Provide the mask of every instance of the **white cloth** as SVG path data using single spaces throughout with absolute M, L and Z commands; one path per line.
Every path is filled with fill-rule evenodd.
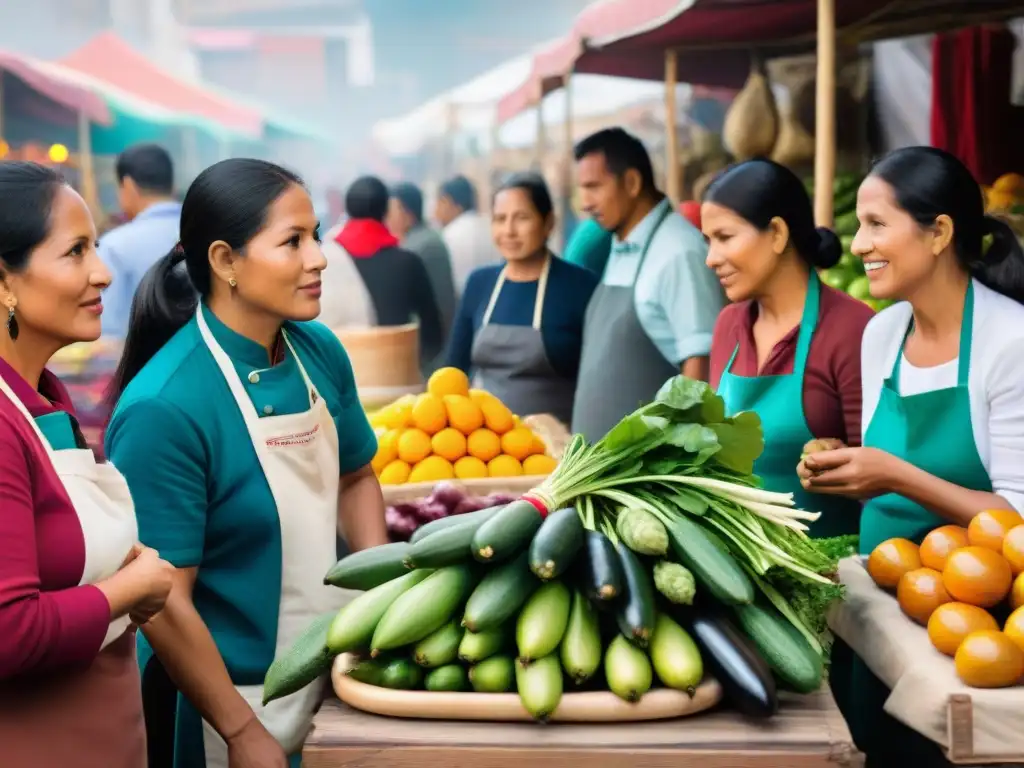
M 975 280 L 972 355 L 968 384 L 973 430 L 979 456 L 991 479 L 994 490 L 1018 510 L 1024 512 L 1024 306 L 986 287 Z M 903 302 L 882 311 L 869 322 L 862 337 L 862 427 L 865 434 L 879 401 L 883 380 L 889 376 L 912 316 L 911 304 Z M 916 368 L 903 359 L 899 385 L 902 396 L 956 386 L 958 359 L 930 368 Z
M 501 257 L 494 244 L 489 221 L 477 211 L 465 211 L 442 229 L 442 236 L 450 254 L 455 291 L 459 297 L 463 293 L 469 276 L 475 269 L 500 261 Z
M 53 450 L 48 441 L 25 406 L 5 381 L 0 377 L 0 389 L 26 419 L 40 440 L 76 512 L 84 539 L 85 561 L 80 585 L 95 584 L 112 576 L 120 569 L 125 559 L 138 539 L 138 530 L 134 507 L 126 480 L 111 463 L 98 464 L 91 449 L 71 449 Z M 101 647 L 104 648 L 119 638 L 130 626 L 129 616 L 123 616 L 111 622 Z
M 327 267 L 321 274 L 322 289 L 320 313 L 316 319 L 333 330 L 372 327 L 377 325 L 376 313 L 370 294 L 351 256 L 335 239 L 343 225 L 338 225 L 324 236 L 321 248 L 327 260 Z
M 281 528 L 282 562 L 276 653 L 285 652 L 316 616 L 341 606 L 353 594 L 323 585 L 323 576 L 336 561 L 336 534 L 340 480 L 338 434 L 326 403 L 310 380 L 286 333 L 283 337 L 308 389 L 310 406 L 308 411 L 288 415 L 259 417 L 231 361 L 212 334 L 199 307 L 197 314 L 199 330 L 235 398 L 278 510 Z M 288 754 L 297 753 L 303 745 L 324 688 L 320 680 L 291 695 L 262 706 L 263 686 L 238 686 L 238 691 Z M 227 768 L 227 747 L 211 725 L 203 722 L 206 768 Z

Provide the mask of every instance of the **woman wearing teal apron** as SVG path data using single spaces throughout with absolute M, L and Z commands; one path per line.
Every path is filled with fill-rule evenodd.
M 817 494 L 866 500 L 860 528 L 860 548 L 863 555 L 888 538 L 903 537 L 919 542 L 930 529 L 946 523 L 965 525 L 983 508 L 1024 508 L 1024 306 L 1024 254 L 1008 226 L 985 215 L 977 183 L 959 160 L 936 148 L 912 147 L 895 151 L 878 162 L 859 190 L 857 209 L 861 226 L 852 247 L 864 261 L 874 298 L 904 300 L 876 316 L 863 336 L 864 446 L 812 454 L 799 469 L 804 486 Z M 854 739 L 873 765 L 947 765 L 940 747 L 883 712 L 889 691 L 860 658 L 854 658 L 847 713 Z M 983 251 L 984 237 L 991 236 L 991 245 Z
M 106 436 L 107 454 L 127 479 L 135 504 L 141 538 L 175 566 L 174 586 L 164 611 L 144 626 L 138 648 L 151 768 L 295 768 L 323 691 L 323 679 L 263 706 L 263 681 L 268 668 L 320 614 L 338 610 L 351 594 L 323 585 L 323 576 L 335 560 L 336 533 L 340 528 L 353 551 L 387 541 L 381 490 L 369 465 L 377 440 L 360 406 L 348 357 L 331 331 L 313 320 L 319 312 L 323 259 L 311 200 L 297 177 L 275 165 L 255 160 L 232 159 L 213 165 L 198 176 L 182 203 L 181 244 L 151 269 L 136 296 L 115 392 L 119 397 Z

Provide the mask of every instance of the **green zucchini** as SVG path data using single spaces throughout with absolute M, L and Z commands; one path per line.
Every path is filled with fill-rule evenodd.
M 586 571 L 584 575 L 587 596 L 599 604 L 606 604 L 624 592 L 625 584 L 619 557 L 612 542 L 601 532 L 588 530 L 585 534 Z
M 472 632 L 466 629 L 458 647 L 458 659 L 473 664 L 479 663 L 504 649 L 508 643 L 508 629 L 502 626 L 498 626 L 478 633 Z
M 448 528 L 472 521 L 490 518 L 505 506 L 503 504 L 498 506 L 485 508 L 474 512 L 444 517 L 430 522 L 417 528 L 410 538 L 409 543 L 415 545 L 422 539 Z
M 515 665 L 516 686 L 523 707 L 537 720 L 546 721 L 557 709 L 563 693 L 563 672 L 556 653 L 526 664 L 517 659 Z
M 602 646 L 598 616 L 595 608 L 581 592 L 575 591 L 573 595 L 572 606 L 567 626 L 560 648 L 560 656 L 563 668 L 576 685 L 581 685 L 592 677 L 600 666 L 602 657 Z
M 350 554 L 340 560 L 329 570 L 324 579 L 325 584 L 346 589 L 361 590 L 369 590 L 409 572 L 404 562 L 411 547 L 407 542 L 395 542 L 376 546 Z
M 609 690 L 621 698 L 631 703 L 637 703 L 650 689 L 653 682 L 653 672 L 651 663 L 644 651 L 637 647 L 628 639 L 622 635 L 618 635 L 611 641 L 605 655 L 605 675 Z
M 419 687 L 423 679 L 423 670 L 407 658 L 398 658 L 387 663 L 381 673 L 379 685 L 383 687 L 401 690 L 411 690 Z
M 417 643 L 413 650 L 413 657 L 418 665 L 428 668 L 436 668 L 453 663 L 457 658 L 458 648 L 464 633 L 457 620 L 453 619 Z
M 515 675 L 514 663 L 512 658 L 508 656 L 492 656 L 469 668 L 469 679 L 474 691 L 482 693 L 504 693 L 510 690 L 513 686 Z
M 450 664 L 428 671 L 425 680 L 425 687 L 427 691 L 440 691 L 459 692 L 466 691 L 469 687 L 469 683 L 466 670 L 458 664 Z
M 367 659 L 361 661 L 354 667 L 348 670 L 346 674 L 355 680 L 369 685 L 380 686 L 382 674 L 386 665 L 379 660 Z
M 327 646 L 328 633 L 336 613 L 331 611 L 316 618 L 292 644 L 289 648 L 275 657 L 265 676 L 263 692 L 263 704 L 291 694 L 305 687 L 330 670 L 335 655 Z
M 792 625 L 774 607 L 758 604 L 753 604 L 734 607 L 739 625 L 753 643 L 772 671 L 784 686 L 798 693 L 812 693 L 821 686 L 824 671 L 822 659 Z
M 474 535 L 485 519 L 478 519 L 443 529 L 412 545 L 406 558 L 406 566 L 412 568 L 435 568 L 453 565 L 472 560 L 471 546 Z
M 525 549 L 543 522 L 540 512 L 528 501 L 520 499 L 510 503 L 495 515 L 487 519 L 477 530 L 472 541 L 472 552 L 474 557 L 482 562 L 495 563 L 509 560 Z
M 555 511 L 547 516 L 534 536 L 530 546 L 530 567 L 534 574 L 545 581 L 553 579 L 565 572 L 572 563 L 583 546 L 585 529 L 579 514 L 573 506 Z
M 557 650 L 565 634 L 571 607 L 571 594 L 568 588 L 559 581 L 547 582 L 535 592 L 522 608 L 517 621 L 516 637 L 519 657 L 527 662 L 552 654 Z
M 655 600 L 653 584 L 650 573 L 635 553 L 620 541 L 616 546 L 626 585 L 626 591 L 616 617 L 623 636 L 645 649 L 648 644 L 655 625 Z
M 497 628 L 506 622 L 517 613 L 519 609 L 541 584 L 528 568 L 528 552 L 522 552 L 519 557 L 488 572 L 470 596 L 465 608 L 462 624 L 472 632 L 478 633 Z
M 699 524 L 691 520 L 684 514 L 680 514 L 667 526 L 672 551 L 678 561 L 692 572 L 697 581 L 713 596 L 726 605 L 741 605 L 753 603 L 754 598 L 754 587 L 750 579 L 735 559 L 718 544 L 712 534 Z
M 433 572 L 429 570 L 416 570 L 380 585 L 357 596 L 340 610 L 331 625 L 327 639 L 327 646 L 335 654 L 364 650 L 368 650 L 375 628 L 386 611 L 402 594 L 428 577 Z

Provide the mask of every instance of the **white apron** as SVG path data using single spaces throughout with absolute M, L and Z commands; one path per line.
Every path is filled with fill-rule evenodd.
M 241 413 L 279 513 L 282 544 L 282 573 L 276 646 L 277 655 L 288 649 L 314 618 L 330 610 L 337 610 L 355 594 L 324 585 L 323 576 L 336 561 L 336 539 L 340 480 L 338 434 L 326 404 L 310 380 L 286 333 L 282 332 L 287 347 L 293 356 L 309 393 L 309 411 L 286 415 L 259 417 L 231 361 L 211 333 L 200 308 L 197 312 L 198 326 L 203 339 L 219 367 Z M 262 706 L 263 685 L 237 687 L 238 691 L 289 756 L 300 751 L 323 693 L 323 681 L 318 681 L 291 695 Z M 211 725 L 203 722 L 206 768 L 228 768 L 227 746 Z
M 89 448 L 54 450 L 25 406 L 6 382 L 0 377 L 0 389 L 26 419 L 41 442 L 75 510 L 84 538 L 85 563 L 80 585 L 95 584 L 112 576 L 120 569 L 125 559 L 138 539 L 138 530 L 134 507 L 127 483 L 119 471 L 110 463 L 97 464 L 94 453 Z M 102 644 L 104 649 L 124 634 L 132 623 L 127 615 L 112 621 Z
M 327 267 L 321 274 L 322 287 L 321 310 L 318 320 L 333 330 L 372 327 L 377 326 L 377 315 L 369 292 L 351 256 L 335 239 L 342 227 L 338 225 L 323 238 L 321 249 L 327 261 Z

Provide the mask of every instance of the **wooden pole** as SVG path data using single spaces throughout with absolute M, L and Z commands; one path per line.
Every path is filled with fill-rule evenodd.
M 546 127 L 544 119 L 544 96 L 542 92 L 537 101 L 536 108 L 536 141 L 535 148 L 537 169 L 539 173 L 544 174 L 544 161 L 547 148 L 547 142 Z
M 574 132 L 572 74 L 568 73 L 564 76 L 563 87 L 565 104 L 564 131 L 564 156 L 561 171 L 561 196 L 562 202 L 561 221 L 557 231 L 564 234 L 568 232 L 567 225 L 572 215 L 574 152 Z M 560 249 L 564 252 L 565 236 L 561 237 Z
M 91 127 L 89 117 L 83 112 L 78 112 L 78 156 L 82 198 L 94 216 L 98 216 L 101 210 L 96 180 L 94 162 L 91 144 Z
M 830 228 L 833 224 L 833 187 L 836 165 L 836 135 L 835 114 L 836 56 L 835 0 L 817 0 L 817 62 L 816 85 L 814 209 L 816 225 Z
M 0 140 L 4 139 L 4 131 L 5 127 L 4 120 L 4 71 L 0 69 Z
M 665 53 L 665 119 L 666 141 L 666 192 L 671 201 L 675 204 L 679 204 L 681 196 L 679 166 L 679 151 L 677 129 L 677 51 L 668 49 Z

